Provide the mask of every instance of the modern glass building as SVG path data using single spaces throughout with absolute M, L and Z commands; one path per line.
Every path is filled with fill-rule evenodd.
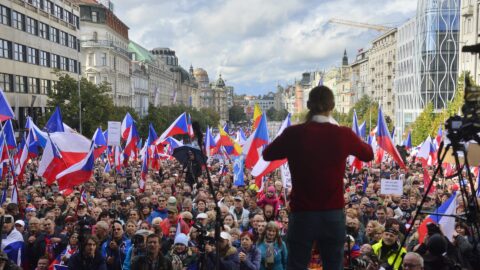
M 398 103 L 396 107 L 396 126 L 399 130 L 398 134 L 407 133 L 406 127 L 415 120 L 429 102 L 433 103 L 435 110 L 442 110 L 455 95 L 458 77 L 458 72 L 460 17 L 460 0 L 418 0 L 416 19 L 406 23 L 408 24 L 415 23 L 415 28 L 413 46 L 408 46 L 412 39 L 405 35 L 406 40 L 398 42 L 398 46 L 407 45 L 397 50 L 397 54 L 401 52 L 406 59 L 413 55 L 413 64 L 411 68 L 398 65 L 407 64 L 408 60 L 401 62 L 402 56 L 398 57 L 397 71 L 403 72 L 401 77 L 405 80 L 396 80 L 395 84 L 396 96 Z M 409 25 L 404 29 L 409 32 Z

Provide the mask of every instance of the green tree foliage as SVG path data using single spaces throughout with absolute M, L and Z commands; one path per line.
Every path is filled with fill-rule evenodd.
M 247 120 L 246 114 L 242 106 L 234 105 L 229 110 L 229 121 L 235 124 Z
M 267 119 L 270 121 L 283 121 L 286 117 L 288 115 L 288 111 L 284 109 L 280 110 L 277 110 L 273 107 L 272 107 L 268 109 L 266 113 L 267 115 Z
M 426 139 L 428 135 L 432 133 L 432 124 L 435 118 L 433 107 L 433 103 L 428 103 L 420 115 L 416 118 L 415 122 L 411 124 L 411 129 L 412 145 L 418 145 Z

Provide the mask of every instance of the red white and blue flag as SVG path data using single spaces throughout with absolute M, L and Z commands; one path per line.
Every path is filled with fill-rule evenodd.
M 357 172 L 361 171 L 363 166 L 363 162 L 361 160 L 354 156 L 350 156 L 349 158 L 350 164 L 352 171 L 356 168 Z M 358 121 L 356 112 L 354 109 L 353 120 L 352 129 L 355 134 L 360 138 L 363 140 L 363 139 L 361 136 L 361 131 L 358 125 Z
M 5 138 L 6 145 L 9 150 L 15 149 L 17 146 L 13 127 L 11 119 L 10 119 L 6 121 L 3 127 L 3 131 L 2 131 Z
M 211 129 L 207 126 L 206 132 L 204 140 L 205 141 L 204 143 L 206 151 L 206 156 L 209 157 L 215 153 L 212 153 L 212 150 L 216 148 L 216 143 L 212 135 Z
M 435 137 L 435 141 L 437 148 L 439 147 L 441 142 L 443 138 L 443 134 L 442 127 L 440 126 L 437 132 L 437 136 Z
M 130 130 L 133 124 L 134 124 L 134 120 L 131 115 L 127 112 L 121 124 L 121 135 L 122 139 L 126 141 L 130 133 Z
M 142 158 L 141 177 L 140 177 L 138 185 L 139 185 L 139 190 L 142 192 L 144 192 L 145 188 L 145 184 L 147 179 L 148 171 L 148 155 L 144 155 Z
M 247 140 L 244 146 L 243 145 L 245 156 L 245 167 L 250 169 L 253 168 L 260 158 L 263 147 L 269 143 L 269 137 L 267 125 L 267 121 L 266 114 L 262 114 L 260 121 L 257 127 L 251 136 Z
M 164 131 L 156 141 L 155 144 L 157 145 L 161 143 L 168 137 L 175 136 L 173 135 L 189 134 L 189 129 L 187 120 L 187 116 L 186 112 L 184 112 Z
M 425 167 L 429 165 L 435 165 L 436 161 L 436 151 L 435 147 L 432 142 L 430 135 L 422 144 L 417 154 L 417 158 L 421 160 L 423 167 Z
M 381 148 L 391 155 L 395 162 L 401 167 L 405 169 L 406 169 L 406 167 L 401 156 L 393 143 L 391 136 L 387 128 L 387 127 L 384 116 L 380 105 L 378 111 L 377 130 L 376 134 L 377 138 L 377 142 L 380 148 Z
M 13 112 L 12 108 L 8 102 L 2 88 L 0 86 L 0 122 L 5 121 L 9 119 L 15 118 L 14 112 Z
M 90 150 L 83 160 L 71 166 L 59 173 L 56 177 L 60 191 L 67 188 L 72 188 L 85 182 L 89 180 L 93 174 L 94 168 L 95 157 L 94 156 L 94 148 L 93 143 Z
M 419 239 L 419 243 L 423 243 L 428 231 L 427 226 L 428 223 L 434 223 L 442 227 L 442 231 L 447 238 L 451 241 L 453 240 L 453 236 L 455 229 L 455 218 L 447 215 L 456 215 L 456 192 L 454 192 L 450 198 L 434 211 L 435 214 L 432 214 L 426 217 L 420 225 L 418 229 Z
M 95 158 L 99 157 L 100 155 L 104 153 L 107 148 L 107 143 L 102 131 L 102 130 L 99 126 L 95 132 L 92 139 L 94 146 L 94 154 Z
M 412 132 L 409 132 L 407 137 L 405 141 L 403 142 L 403 146 L 405 146 L 405 149 L 408 150 L 412 148 L 411 133 Z

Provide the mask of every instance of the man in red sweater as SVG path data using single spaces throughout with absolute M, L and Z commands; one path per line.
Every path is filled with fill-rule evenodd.
M 288 241 L 288 269 L 306 269 L 310 258 L 313 241 L 317 240 L 323 264 L 323 269 L 343 269 L 343 248 L 346 235 L 345 229 L 344 200 L 343 196 L 344 192 L 343 179 L 346 167 L 346 160 L 349 155 L 353 155 L 365 162 L 373 160 L 373 152 L 370 146 L 362 141 L 350 128 L 339 126 L 331 116 L 335 105 L 333 92 L 326 86 L 318 86 L 311 90 L 307 104 L 309 110 L 306 122 L 302 124 L 289 127 L 263 151 L 263 158 L 268 161 L 287 158 L 292 177 L 292 186 L 290 206 L 292 212 L 289 220 Z

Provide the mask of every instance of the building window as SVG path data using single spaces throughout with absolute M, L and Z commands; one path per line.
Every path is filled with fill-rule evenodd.
M 49 38 L 48 31 L 48 25 L 40 22 L 38 24 L 39 36 L 45 39 L 48 39 Z
M 69 22 L 70 18 L 70 12 L 68 12 L 68 11 L 64 9 L 63 12 L 63 19 L 65 22 Z
M 50 41 L 58 43 L 59 42 L 58 37 L 58 32 L 59 30 L 53 27 L 50 27 L 49 31 L 50 37 Z
M 98 18 L 97 17 L 97 12 L 93 11 L 91 13 L 92 22 L 97 22 Z
M 69 67 L 69 71 L 73 73 L 77 72 L 75 70 L 75 63 L 76 61 L 72 59 L 69 59 L 68 61 Z
M 31 34 L 36 35 L 37 35 L 37 22 L 36 20 L 29 17 L 27 17 L 26 20 L 26 31 Z
M 95 83 L 95 77 L 93 76 L 89 76 L 88 79 L 89 82 L 94 83 Z
M 69 35 L 68 38 L 68 44 L 69 44 L 68 46 L 73 49 L 76 49 L 76 37 L 75 37 L 71 35 Z
M 54 68 L 59 68 L 58 57 L 58 55 L 51 53 L 50 56 L 51 56 L 50 58 L 51 60 L 50 59 L 51 67 Z
M 50 85 L 51 85 L 49 80 L 43 79 L 41 79 L 40 82 L 40 94 L 49 94 L 51 89 L 50 90 Z
M 6 92 L 12 92 L 13 89 L 12 84 L 12 75 L 8 74 L 0 73 L 0 87 Z
M 60 56 L 60 69 L 63 70 L 67 70 L 67 65 L 66 60 L 68 60 L 64 57 Z
M 4 6 L 1 6 L 0 4 L 0 22 L 1 24 L 10 25 L 10 9 Z
M 48 67 L 49 65 L 49 53 L 44 51 L 40 51 L 39 56 L 39 64 L 42 66 Z
M 54 13 L 53 6 L 50 0 L 45 0 L 45 11 L 48 12 L 53 15 Z
M 37 78 L 33 78 L 29 77 L 28 80 L 28 92 L 31 93 L 35 93 L 39 94 L 40 92 L 40 86 Z
M 62 8 L 57 5 L 54 5 L 54 14 L 57 18 L 62 19 L 63 15 L 62 10 Z
M 24 93 L 28 92 L 27 91 L 26 79 L 27 77 L 17 75 L 16 77 L 15 75 L 15 92 Z
M 0 39 L 0 58 L 6 58 L 10 59 L 11 57 L 11 43 L 9 41 L 3 40 Z
M 60 44 L 66 46 L 67 46 L 67 38 L 68 34 L 62 31 L 60 31 Z
M 102 53 L 101 56 L 101 64 L 102 66 L 106 66 L 107 64 L 107 55 L 106 53 Z
M 14 60 L 20 61 L 24 62 L 25 60 L 25 47 L 22 45 L 18 44 L 14 44 Z
M 12 11 L 12 25 L 13 27 L 23 31 L 24 29 L 24 15 L 15 11 Z
M 27 62 L 33 64 L 37 64 L 38 61 L 37 60 L 38 53 L 37 49 L 33 48 L 27 47 Z

